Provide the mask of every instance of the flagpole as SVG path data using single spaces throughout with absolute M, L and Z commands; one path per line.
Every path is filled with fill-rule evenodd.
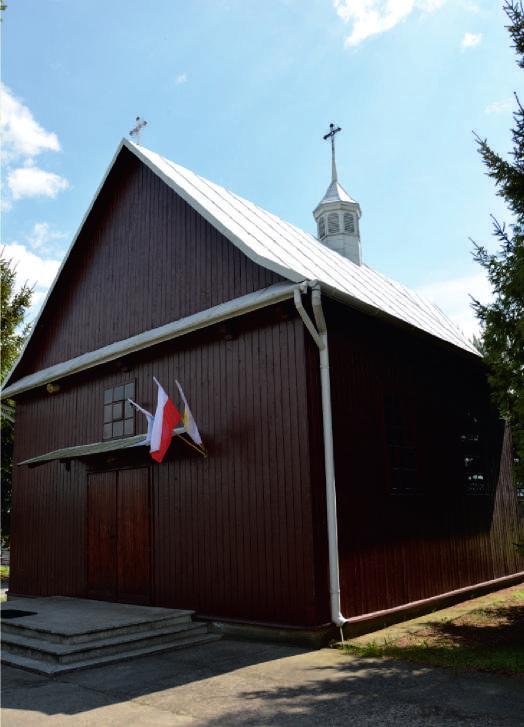
M 203 456 L 206 458 L 208 457 L 207 451 L 205 447 L 204 446 L 200 447 L 182 436 L 182 433 L 176 433 L 176 436 L 180 438 L 183 441 L 189 446 L 193 448 Z M 185 435 L 188 432 L 184 432 Z

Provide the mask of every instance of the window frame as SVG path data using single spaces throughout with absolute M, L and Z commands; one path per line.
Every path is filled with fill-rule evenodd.
M 134 407 L 126 400 L 129 398 L 135 399 L 136 381 L 133 379 L 113 386 L 104 388 L 102 409 L 103 409 L 102 441 L 109 441 L 134 436 L 136 432 L 136 413 Z

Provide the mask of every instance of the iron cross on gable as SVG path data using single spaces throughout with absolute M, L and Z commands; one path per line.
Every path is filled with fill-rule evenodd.
M 323 136 L 324 140 L 331 139 L 332 165 L 332 183 L 337 181 L 337 174 L 335 158 L 335 135 L 342 130 L 341 127 L 336 127 L 334 123 L 330 123 L 330 131 Z
M 140 134 L 142 129 L 149 123 L 138 116 L 136 118 L 136 124 L 134 128 L 130 130 L 129 135 L 136 138 L 137 145 L 140 145 Z

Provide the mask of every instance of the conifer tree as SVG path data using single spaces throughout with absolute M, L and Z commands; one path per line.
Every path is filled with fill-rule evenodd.
M 31 302 L 33 290 L 27 285 L 16 291 L 16 268 L 12 261 L 6 258 L 3 251 L 0 251 L 0 282 L 1 304 L 0 338 L 1 348 L 0 373 L 0 382 L 3 382 L 15 361 L 29 331 L 29 325 L 23 326 L 24 317 Z M 6 537 L 10 531 L 11 491 L 11 481 L 13 442 L 14 401 L 2 402 L 1 411 L 1 514 L 2 538 Z
M 493 218 L 494 234 L 499 243 L 499 250 L 494 255 L 481 245 L 475 245 L 474 259 L 485 269 L 493 291 L 493 301 L 485 306 L 474 300 L 474 309 L 481 322 L 483 334 L 482 346 L 484 355 L 490 369 L 490 381 L 495 401 L 502 416 L 511 424 L 515 455 L 515 472 L 517 485 L 521 491 L 524 486 L 524 110 L 519 99 L 515 93 L 516 107 L 512 132 L 513 150 L 507 159 L 492 149 L 486 140 L 476 136 L 481 156 L 487 168 L 487 174 L 494 180 L 498 195 L 503 198 L 513 218 L 509 226 Z M 517 56 L 518 66 L 524 69 L 524 9 L 522 0 L 505 0 L 504 9 L 510 21 L 508 28 Z

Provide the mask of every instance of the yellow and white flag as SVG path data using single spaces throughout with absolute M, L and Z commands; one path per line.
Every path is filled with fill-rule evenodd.
M 184 403 L 183 422 L 185 431 L 198 446 L 203 446 L 203 442 L 192 414 L 181 386 L 177 379 L 176 383 L 182 399 Z

